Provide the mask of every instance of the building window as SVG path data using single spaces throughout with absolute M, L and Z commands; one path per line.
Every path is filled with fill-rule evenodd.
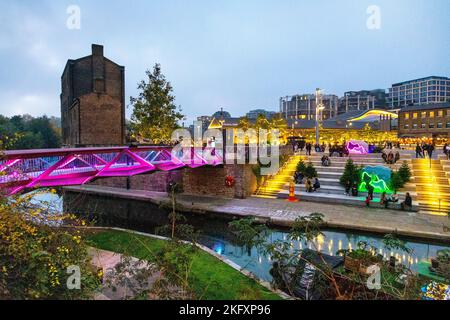
M 421 118 L 426 118 L 427 116 L 426 117 L 426 112 L 421 112 Z
M 429 113 L 429 117 L 432 118 L 434 118 L 435 112 L 434 111 L 430 111 Z
M 405 119 L 409 119 L 410 115 L 411 114 L 407 113 L 405 115 Z
M 450 128 L 450 122 L 447 122 L 446 124 L 446 128 Z
M 417 129 L 418 127 L 417 123 L 414 123 L 413 125 L 413 129 Z
M 417 113 L 413 113 L 413 118 L 416 119 L 417 119 L 418 114 Z
M 443 128 L 443 124 L 441 123 L 437 123 L 437 128 L 440 128 L 438 129 Z
M 443 110 L 439 110 L 441 111 L 438 111 L 438 117 L 443 117 Z
M 434 128 L 434 123 L 429 123 L 429 128 L 432 129 Z
M 425 129 L 426 127 L 426 123 L 422 123 L 421 126 L 422 129 Z
M 409 125 L 407 124 L 405 124 L 404 127 L 404 129 L 409 129 Z

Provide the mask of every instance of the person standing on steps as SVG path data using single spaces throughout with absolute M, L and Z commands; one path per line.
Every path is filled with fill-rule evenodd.
M 312 156 L 311 155 L 312 146 L 311 143 L 307 143 L 306 146 L 306 155 Z
M 350 196 L 350 191 L 352 186 L 350 181 L 348 179 L 345 184 L 345 192 L 346 196 Z
M 417 143 L 416 148 L 416 158 L 423 158 L 422 147 L 418 144 L 420 143 Z
M 374 187 L 369 183 L 368 185 L 367 183 L 368 197 L 371 199 L 369 200 L 373 200 Z
M 430 144 L 429 146 L 428 144 L 427 151 L 428 155 L 430 159 L 432 159 L 432 155 L 434 150 L 435 149 L 434 144 Z

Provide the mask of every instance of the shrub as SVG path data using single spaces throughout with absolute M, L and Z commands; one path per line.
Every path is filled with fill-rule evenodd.
M 349 181 L 353 184 L 354 183 L 359 184 L 361 177 L 361 168 L 354 164 L 353 160 L 349 159 L 346 164 L 343 174 L 340 179 L 340 181 L 341 185 L 345 186 L 347 182 L 348 181 Z
M 42 206 L 31 205 L 31 199 L 32 193 L 13 200 L 5 200 L 0 203 L 0 299 L 81 299 L 90 298 L 93 292 L 100 284 L 97 272 L 91 264 L 91 260 L 87 250 L 89 246 L 83 241 L 81 232 L 53 226 L 59 226 L 65 221 L 74 221 L 74 217 L 57 215 L 45 210 Z M 72 273 L 68 274 L 70 266 L 79 267 L 81 276 L 81 290 L 69 290 L 67 283 Z
M 306 167 L 306 166 L 305 162 L 301 159 L 298 163 L 296 168 L 296 172 L 305 175 Z
M 405 184 L 410 181 L 412 174 L 410 169 L 406 161 L 405 160 L 400 168 L 399 167 L 398 173 L 402 179 Z
M 318 176 L 317 170 L 315 168 L 311 162 L 309 162 L 306 167 L 304 174 L 306 177 L 311 179 Z
M 399 172 L 397 171 L 398 172 L 393 172 L 391 176 L 390 186 L 391 188 L 395 193 L 405 185 L 405 182 Z

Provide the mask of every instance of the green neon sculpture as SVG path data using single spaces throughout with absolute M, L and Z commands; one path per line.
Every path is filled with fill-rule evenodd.
M 367 167 L 362 170 L 361 177 L 361 182 L 358 188 L 359 192 L 368 192 L 367 185 L 370 184 L 374 189 L 374 193 L 381 193 L 385 192 L 390 194 L 394 192 L 389 188 L 391 170 L 385 167 L 381 166 L 375 167 Z

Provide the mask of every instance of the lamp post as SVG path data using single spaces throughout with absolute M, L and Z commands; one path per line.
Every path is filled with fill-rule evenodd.
M 319 127 L 319 116 L 320 112 L 324 110 L 325 108 L 322 102 L 321 89 L 317 88 L 319 89 L 316 89 L 316 115 L 315 119 L 316 133 L 316 144 L 319 144 L 320 142 Z

